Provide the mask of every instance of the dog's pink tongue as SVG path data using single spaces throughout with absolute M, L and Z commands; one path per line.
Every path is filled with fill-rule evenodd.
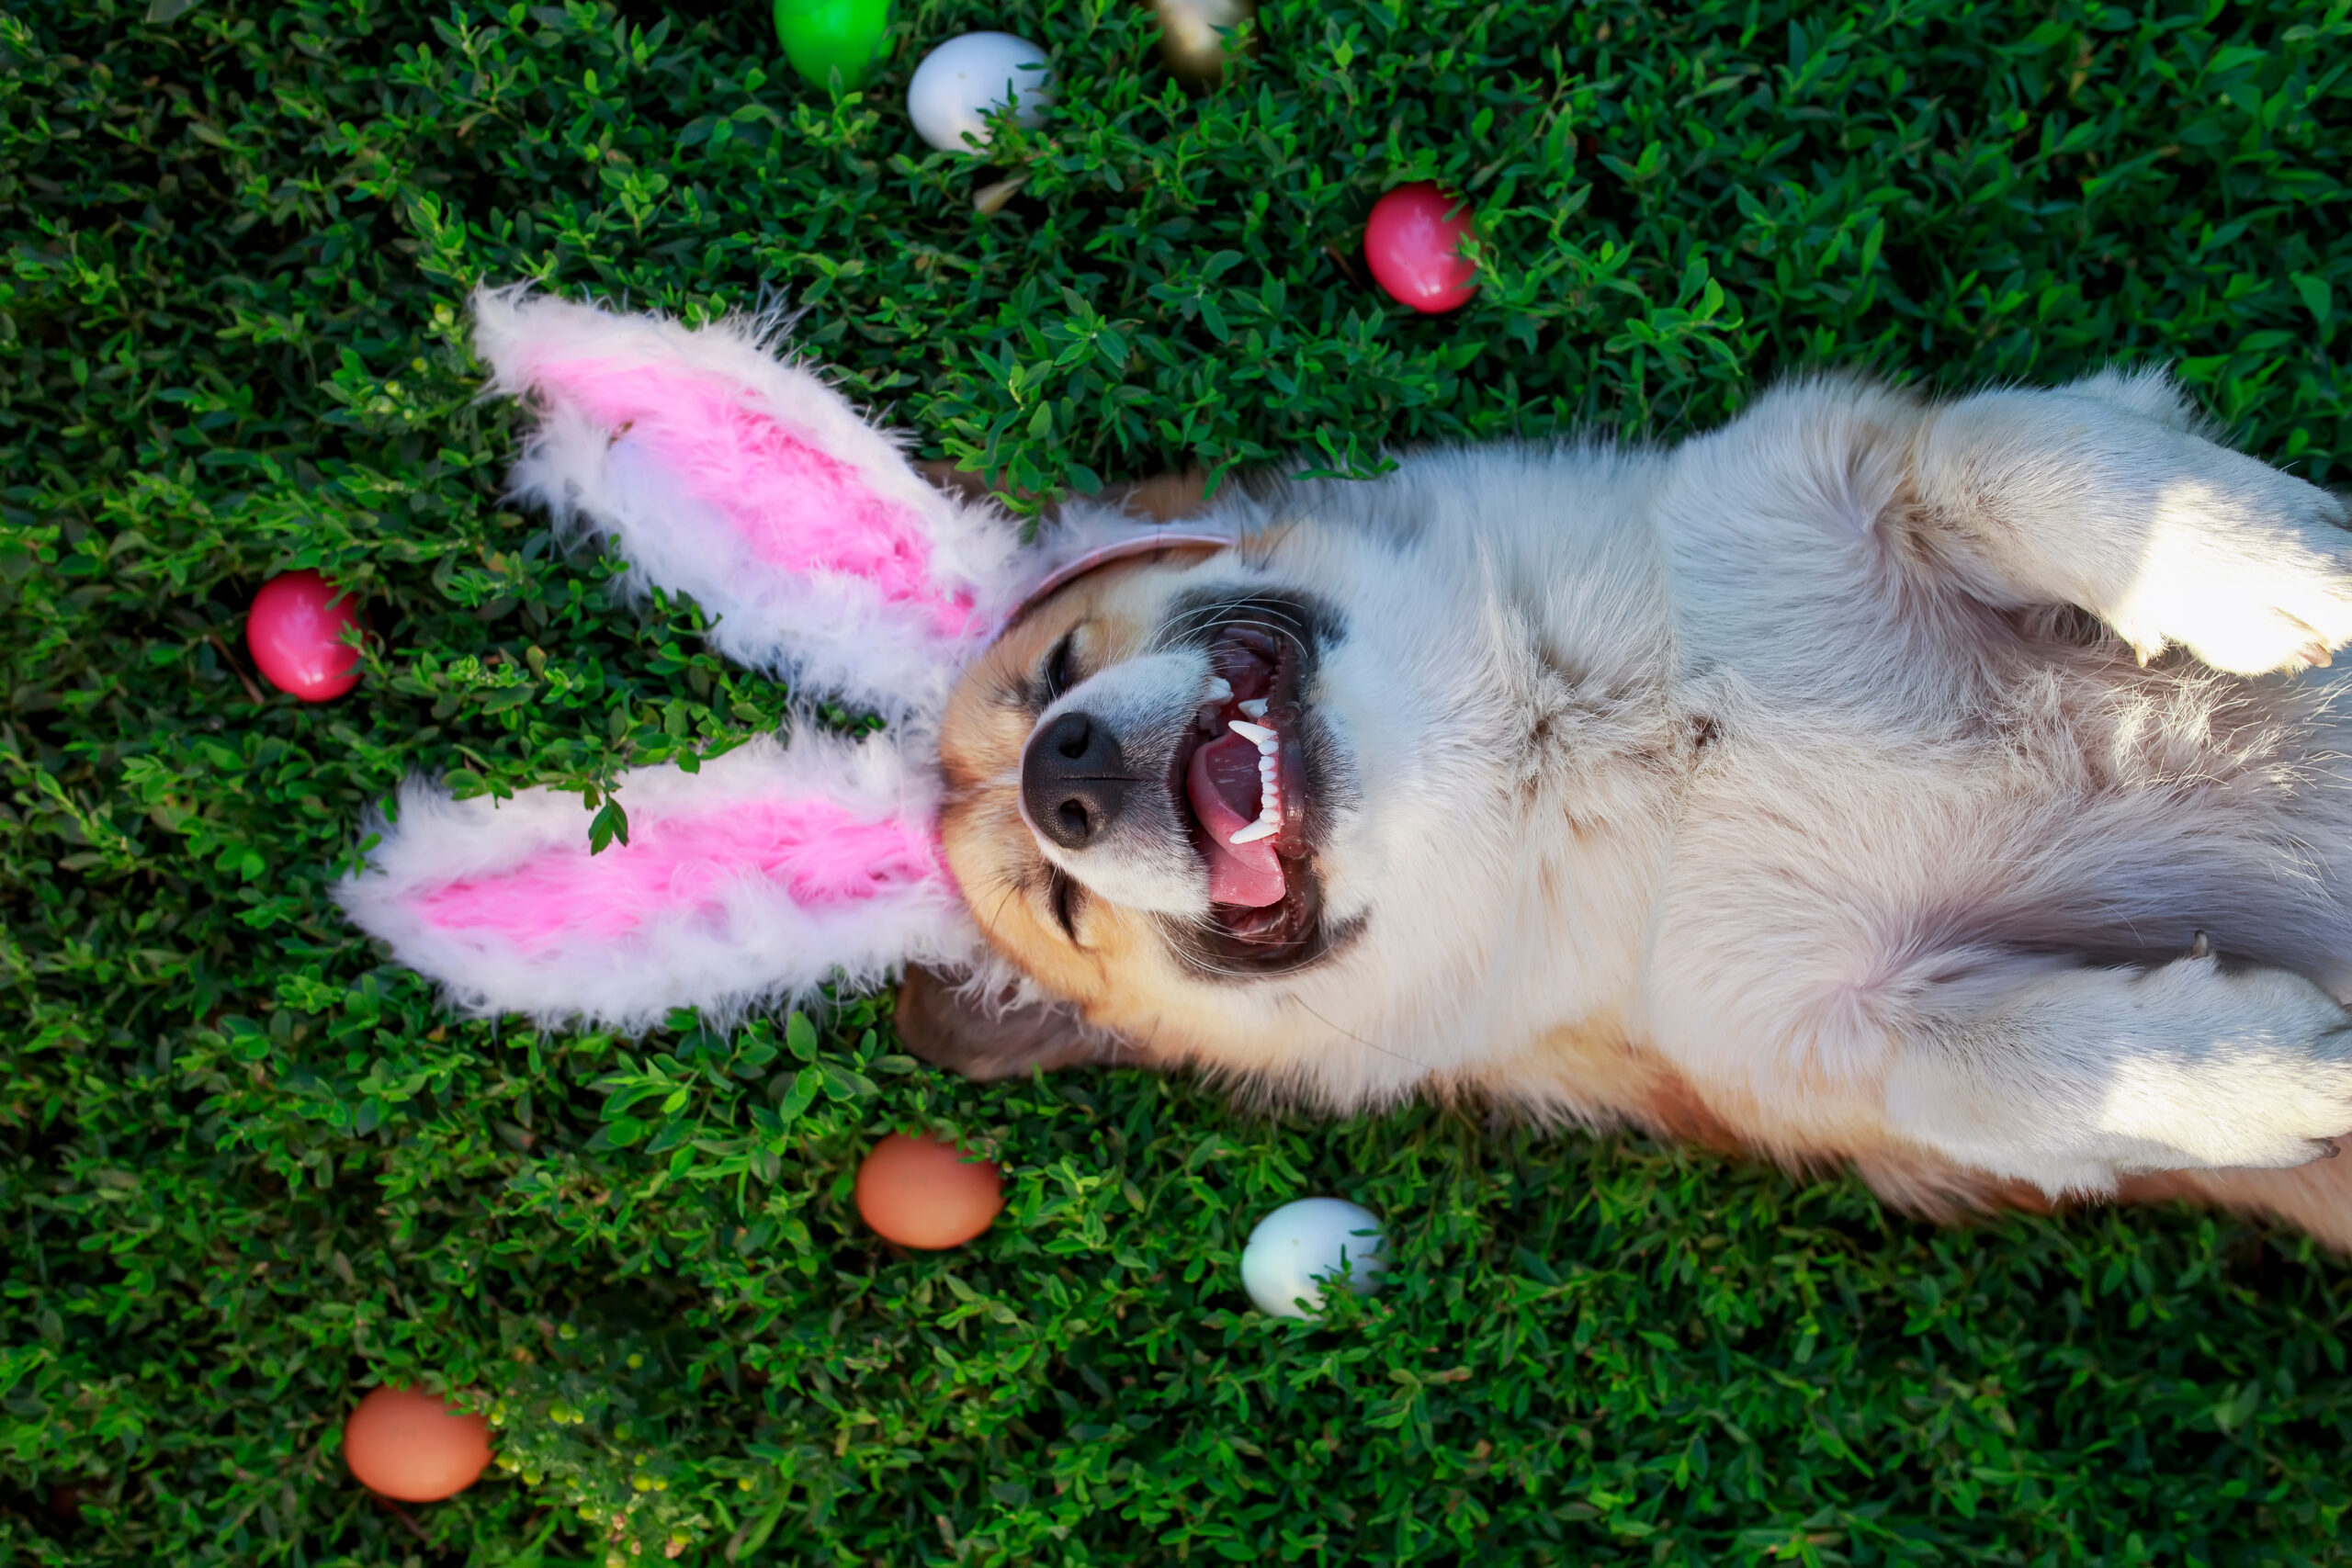
M 1195 750 L 1187 773 L 1187 795 L 1210 840 L 1209 863 L 1210 894 L 1213 903 L 1254 908 L 1268 907 L 1282 900 L 1285 890 L 1284 875 L 1270 838 L 1235 846 L 1229 838 L 1257 819 L 1261 797 L 1259 754 L 1254 745 L 1240 736 L 1230 732 Z

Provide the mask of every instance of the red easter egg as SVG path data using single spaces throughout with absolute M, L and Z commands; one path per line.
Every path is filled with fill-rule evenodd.
M 368 1392 L 353 1410 L 345 1427 L 345 1455 L 354 1476 L 374 1493 L 403 1502 L 435 1502 L 458 1495 L 476 1482 L 492 1459 L 486 1420 L 480 1415 L 466 1415 L 422 1390 L 379 1386 Z
M 1363 254 L 1374 276 L 1383 289 L 1401 303 L 1426 313 L 1443 313 L 1464 305 L 1476 291 L 1476 265 L 1458 250 L 1463 239 L 1476 231 L 1468 205 L 1434 184 L 1425 182 L 1396 187 L 1380 198 L 1372 210 L 1365 231 Z
M 316 571 L 305 570 L 281 575 L 265 585 L 255 598 L 247 620 L 246 641 L 258 670 L 272 685 L 307 702 L 327 702 L 349 692 L 359 681 L 359 653 L 344 640 L 348 632 L 360 625 L 356 598 L 334 588 Z
M 935 1139 L 891 1134 L 880 1140 L 866 1156 L 855 1179 L 854 1201 L 864 1220 L 886 1239 L 914 1249 L 937 1250 L 961 1246 L 985 1231 L 1004 1204 L 999 1168 Z

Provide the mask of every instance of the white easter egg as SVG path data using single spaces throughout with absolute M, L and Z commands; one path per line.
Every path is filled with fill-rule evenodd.
M 1044 107 L 1050 103 L 1051 71 L 1043 50 L 1021 39 L 1002 32 L 974 32 L 950 39 L 929 53 L 916 69 L 908 88 L 908 111 L 915 130 L 929 146 L 944 151 L 969 151 L 964 137 L 968 133 L 985 148 L 990 136 L 987 118 L 1018 95 L 1017 123 L 1029 128 L 1042 122 Z
M 1244 1287 L 1257 1307 L 1267 1314 L 1297 1318 L 1312 1316 L 1322 1304 L 1325 1277 L 1338 1273 L 1344 1261 L 1350 1268 L 1350 1287 L 1361 1295 L 1376 1289 L 1376 1273 L 1386 1265 L 1377 1218 L 1368 1211 L 1344 1200 L 1314 1197 L 1283 1205 L 1258 1223 L 1245 1247 L 1240 1264 Z M 1304 1310 L 1295 1303 L 1302 1297 L 1306 1304 Z

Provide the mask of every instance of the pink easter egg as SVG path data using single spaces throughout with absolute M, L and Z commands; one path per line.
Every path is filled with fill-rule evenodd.
M 327 702 L 348 693 L 359 681 L 359 654 L 344 639 L 360 623 L 356 597 L 336 589 L 314 570 L 301 570 L 274 578 L 257 593 L 248 617 L 246 641 L 258 671 L 272 685 L 307 702 Z
M 1443 313 L 1464 305 L 1476 291 L 1476 265 L 1458 250 L 1464 238 L 1476 232 L 1468 205 L 1434 184 L 1425 182 L 1396 187 L 1382 197 L 1373 209 L 1364 233 L 1364 255 L 1374 276 L 1383 289 L 1401 303 L 1424 313 Z

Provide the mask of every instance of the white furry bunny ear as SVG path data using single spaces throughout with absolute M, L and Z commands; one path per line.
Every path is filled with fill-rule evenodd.
M 853 744 L 823 735 L 801 735 L 788 748 L 763 738 L 704 764 L 695 775 L 665 766 L 626 776 L 628 839 L 591 853 L 586 814 L 578 796 L 533 789 L 506 801 L 455 799 L 419 780 L 402 788 L 397 823 L 370 823 L 379 839 L 364 869 L 335 890 L 354 922 L 390 945 L 397 960 L 441 984 L 458 1009 L 478 1014 L 521 1013 L 547 1023 L 575 1019 L 635 1032 L 660 1023 L 673 1009 L 692 1006 L 723 1021 L 756 1005 L 789 1005 L 830 979 L 870 987 L 910 961 L 959 969 L 975 955 L 978 939 L 939 852 L 929 769 L 909 769 L 887 735 Z
M 530 400 L 540 420 L 514 473 L 514 489 L 567 523 L 611 536 L 633 569 L 632 582 L 686 592 L 716 617 L 711 641 L 729 657 L 895 716 L 937 712 L 956 669 L 992 636 L 1014 598 L 1015 530 L 999 512 L 947 497 L 910 468 L 896 441 L 873 428 L 813 374 L 774 358 L 757 323 L 734 319 L 695 330 L 652 316 L 627 316 L 509 288 L 476 296 L 476 347 L 493 371 L 491 389 Z

